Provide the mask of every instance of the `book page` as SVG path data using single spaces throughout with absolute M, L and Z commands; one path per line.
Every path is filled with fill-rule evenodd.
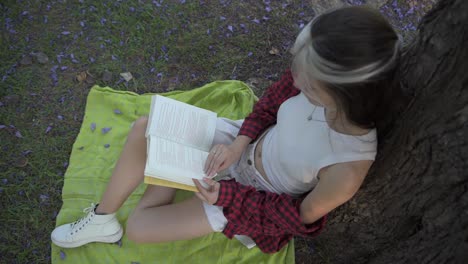
M 207 110 L 174 100 L 160 95 L 157 95 L 152 97 L 152 103 L 147 135 L 154 135 L 204 151 L 209 151 L 213 140 L 216 127 L 216 122 L 217 114 L 211 111 Z
M 192 178 L 201 179 L 206 176 L 203 170 L 204 165 L 208 155 L 208 152 L 201 151 L 197 149 L 191 148 L 165 139 L 150 135 L 148 142 L 148 151 L 147 162 L 144 175 L 158 178 L 165 179 L 184 184 L 193 185 Z

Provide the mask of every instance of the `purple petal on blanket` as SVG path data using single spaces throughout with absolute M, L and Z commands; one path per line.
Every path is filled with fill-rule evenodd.
M 61 249 L 60 251 L 60 259 L 64 260 L 66 257 L 65 251 L 64 253 Z
M 113 128 L 111 127 L 104 127 L 105 128 L 102 128 L 101 132 L 103 133 L 101 134 L 106 134 L 107 133 Z
M 94 132 L 96 128 L 96 123 L 92 122 L 94 123 L 91 123 L 90 128 L 92 132 Z
M 104 146 L 105 148 L 109 148 L 110 146 L 110 144 L 105 144 Z
M 122 112 L 118 109 L 114 109 L 114 113 L 117 114 L 122 114 Z

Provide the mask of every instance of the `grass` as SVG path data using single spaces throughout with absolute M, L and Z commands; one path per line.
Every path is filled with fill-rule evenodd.
M 0 241 L 1 263 L 50 263 L 50 233 L 55 225 L 55 218 L 61 205 L 61 190 L 71 148 L 80 128 L 87 94 L 93 84 L 141 93 L 191 89 L 215 80 L 226 79 L 247 80 L 253 76 L 261 82 L 255 90 L 257 96 L 288 67 L 290 58 L 287 52 L 302 24 L 314 16 L 313 6 L 303 4 L 307 1 L 133 1 L 50 1 L 28 0 L 18 1 L 6 0 L 1 3 L 0 72 L 0 123 L 0 143 L 2 157 L 0 161 Z M 297 263 L 308 263 L 312 254 L 309 241 L 297 240 Z M 404 23 L 415 22 L 424 10 L 406 18 L 407 22 L 396 19 L 391 9 L 386 13 L 396 26 L 403 27 Z M 31 64 L 20 62 L 38 51 L 48 56 L 48 62 L 42 64 L 33 59 Z M 131 72 L 135 78 L 127 83 L 119 75 L 123 72 Z M 81 82 L 76 81 L 76 75 L 87 71 L 87 79 Z M 273 46 L 281 52 L 276 56 L 269 53 Z M 103 80 L 104 72 L 111 72 L 111 78 Z M 322 256 L 322 261 L 327 262 L 328 256 Z M 268 5 L 272 11 L 265 10 Z

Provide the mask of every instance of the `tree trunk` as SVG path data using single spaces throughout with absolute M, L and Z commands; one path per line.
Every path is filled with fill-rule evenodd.
M 379 140 L 379 154 L 362 188 L 352 200 L 330 214 L 328 226 L 315 242 L 322 256 L 316 256 L 315 263 L 321 262 L 325 256 L 332 263 L 468 263 L 468 122 L 468 0 L 441 0 L 438 5 L 424 17 L 419 27 L 419 34 L 404 51 L 400 70 L 403 90 L 411 98 L 383 142 Z

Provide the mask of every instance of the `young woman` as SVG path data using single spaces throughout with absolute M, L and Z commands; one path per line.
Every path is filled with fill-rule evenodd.
M 185 201 L 173 204 L 175 189 L 149 185 L 127 223 L 126 234 L 130 240 L 142 243 L 154 243 L 189 239 L 220 231 L 230 238 L 235 236 L 248 246 L 257 245 L 263 252 L 277 252 L 295 235 L 314 236 L 323 228 L 327 213 L 349 200 L 357 192 L 374 160 L 377 149 L 376 122 L 385 118 L 391 106 L 395 87 L 391 84 L 397 63 L 400 43 L 397 35 L 387 21 L 376 11 L 363 7 L 348 7 L 330 11 L 315 18 L 300 32 L 291 51 L 293 56 L 291 69 L 286 71 L 281 80 L 269 87 L 245 120 L 231 120 L 219 118 L 212 148 L 205 165 L 207 175 L 222 174 L 226 178 L 220 181 L 204 180 L 210 187 L 206 189 L 196 182 L 200 192 Z M 124 233 L 114 214 L 137 186 L 142 182 L 146 156 L 146 142 L 144 134 L 148 120 L 143 116 L 135 122 L 101 201 L 86 210 L 87 215 L 76 222 L 57 227 L 51 234 L 52 242 L 61 247 L 77 247 L 90 242 L 117 242 Z

